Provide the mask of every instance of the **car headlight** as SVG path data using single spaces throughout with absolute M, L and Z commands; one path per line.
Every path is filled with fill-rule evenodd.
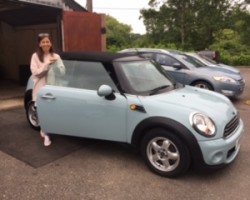
M 218 81 L 224 82 L 227 83 L 237 83 L 237 81 L 232 78 L 224 76 L 214 76 L 213 78 Z
M 215 125 L 213 121 L 207 116 L 203 114 L 199 113 L 193 113 L 195 114 L 191 115 L 191 124 L 196 131 L 200 134 L 206 137 L 213 137 L 215 135 L 216 131 Z

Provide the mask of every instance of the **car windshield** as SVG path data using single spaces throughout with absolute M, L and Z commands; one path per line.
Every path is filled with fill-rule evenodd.
M 201 55 L 198 54 L 198 56 L 210 63 L 214 65 L 218 64 L 217 63 L 217 62 L 205 56 Z
M 187 56 L 191 58 L 193 60 L 195 60 L 193 61 L 199 64 L 197 65 L 203 66 L 207 66 L 212 65 L 214 64 L 210 63 L 206 60 L 201 57 L 200 58 L 198 54 L 197 57 L 195 55 L 191 55 L 187 54 Z
M 175 57 L 176 57 L 184 64 L 188 67 L 191 68 L 199 68 L 204 66 L 204 64 L 199 61 L 196 59 L 195 59 L 192 57 L 185 54 L 176 54 Z
M 214 64 L 208 61 L 207 60 L 202 58 L 202 57 L 197 54 L 190 54 L 192 55 L 188 54 L 190 56 L 194 59 L 198 60 L 199 61 L 205 65 L 208 66 L 213 66 Z
M 121 84 L 122 87 L 125 92 L 133 94 L 146 95 L 151 95 L 166 91 L 167 90 L 172 90 L 175 85 L 175 81 L 163 70 L 161 66 L 157 64 L 150 60 L 139 60 L 135 61 L 117 62 L 115 64 L 116 70 L 119 70 L 118 75 L 120 76 Z

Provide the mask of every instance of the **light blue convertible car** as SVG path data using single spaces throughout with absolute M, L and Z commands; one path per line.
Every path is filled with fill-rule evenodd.
M 160 49 L 146 48 L 133 48 L 123 50 L 119 53 L 125 53 L 133 55 L 140 55 L 145 57 L 149 57 L 153 59 L 161 65 L 174 79 L 180 83 L 210 90 L 220 93 L 232 99 L 239 97 L 243 93 L 245 85 L 245 81 L 243 77 L 238 70 L 232 67 L 219 65 L 211 67 L 201 62 L 191 56 L 179 51 L 171 50 Z
M 31 78 L 28 83 L 24 99 L 28 122 L 35 129 L 41 128 L 48 133 L 115 141 L 130 144 L 140 150 L 143 158 L 151 170 L 159 175 L 169 177 L 176 177 L 187 171 L 191 165 L 199 169 L 204 167 L 213 168 L 224 166 L 234 161 L 240 150 L 240 140 L 242 136 L 244 127 L 239 114 L 229 99 L 218 93 L 194 87 L 178 84 L 158 65 L 150 59 L 123 54 L 102 53 L 65 53 L 61 54 L 65 68 L 64 73 L 57 69 L 57 64 L 51 66 L 52 73 L 48 73 L 48 84 L 41 89 L 37 98 L 37 109 L 34 108 L 34 103 L 31 99 L 33 84 Z

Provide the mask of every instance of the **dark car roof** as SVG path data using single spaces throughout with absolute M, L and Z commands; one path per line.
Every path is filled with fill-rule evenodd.
M 131 55 L 115 53 L 107 52 L 63 52 L 65 53 L 61 53 L 60 55 L 63 60 L 74 60 L 91 61 L 96 61 L 108 63 L 112 62 L 118 58 L 131 57 Z

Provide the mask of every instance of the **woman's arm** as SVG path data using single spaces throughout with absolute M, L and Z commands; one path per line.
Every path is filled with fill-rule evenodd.
M 31 58 L 31 62 L 30 66 L 32 75 L 36 76 L 36 77 L 40 78 L 44 76 L 48 73 L 49 67 L 49 63 L 44 63 L 40 62 L 36 53 L 34 53 Z

